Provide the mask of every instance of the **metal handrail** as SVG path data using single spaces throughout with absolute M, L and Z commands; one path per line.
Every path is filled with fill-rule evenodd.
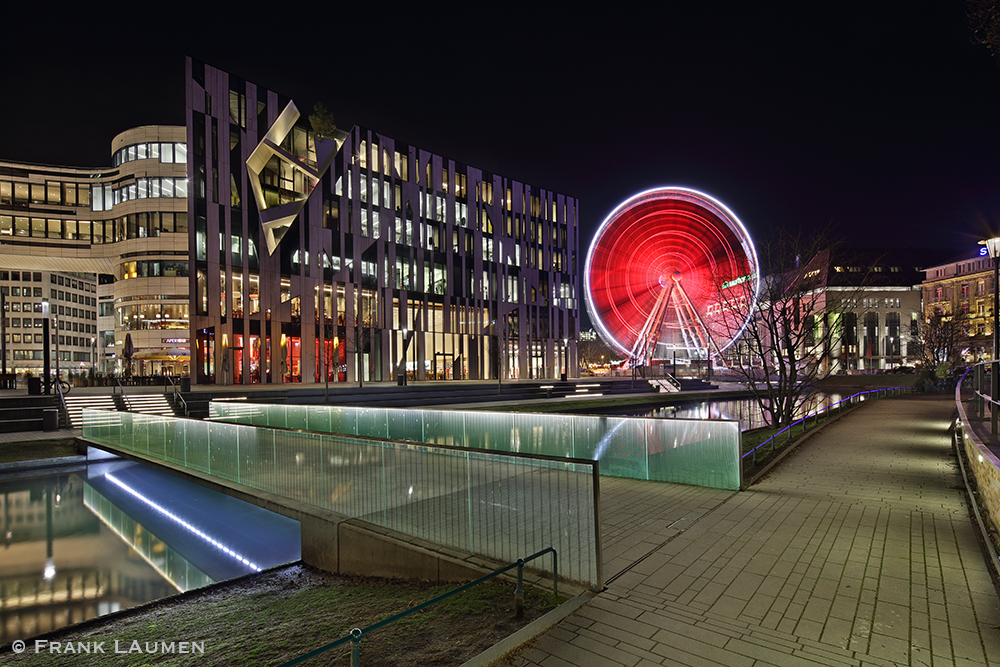
M 66 424 L 71 424 L 71 422 L 68 413 L 68 408 L 63 394 L 61 389 L 61 385 L 57 378 L 57 379 L 54 383 L 59 402 L 59 407 L 61 419 L 61 423 Z
M 173 390 L 173 395 L 176 400 L 179 400 L 183 408 L 184 416 L 189 416 L 188 406 L 180 391 L 179 386 L 171 376 L 165 376 L 170 383 Z
M 803 433 L 805 429 L 804 422 L 813 417 L 818 424 L 820 416 L 824 413 L 830 413 L 835 408 L 842 412 L 844 402 L 851 405 L 855 398 L 865 395 L 875 393 L 877 399 L 879 393 L 884 392 L 887 396 L 889 391 L 914 390 L 912 386 L 908 387 L 898 386 L 897 387 L 879 388 L 858 392 L 836 402 L 827 407 L 809 414 L 793 422 L 770 437 L 746 453 L 742 454 L 741 459 L 745 459 L 753 454 L 752 463 L 757 464 L 757 451 L 765 445 L 771 442 L 771 453 L 775 448 L 776 438 L 787 431 L 789 440 L 791 436 L 791 429 L 798 424 L 803 424 Z
M 114 376 L 115 381 L 121 393 L 122 399 L 127 411 L 131 411 L 131 407 L 128 400 L 124 390 L 124 387 L 121 382 L 119 376 Z M 113 393 L 114 395 L 114 387 L 112 387 Z
M 514 568 L 518 568 L 517 587 L 515 594 L 515 608 L 519 616 L 523 614 L 523 568 L 525 563 L 529 561 L 551 552 L 553 557 L 553 592 L 558 596 L 558 576 L 557 555 L 554 548 L 549 547 L 525 558 L 520 558 L 515 562 L 482 577 L 418 605 L 362 629 L 354 628 L 346 635 L 334 641 L 288 661 L 282 663 L 277 667 L 291 667 L 351 641 L 352 645 L 351 667 L 360 667 L 360 642 L 364 635 L 424 609 L 441 601 L 495 577 Z

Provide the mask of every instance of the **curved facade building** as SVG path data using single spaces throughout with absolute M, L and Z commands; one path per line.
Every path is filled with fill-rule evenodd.
M 5 297 L 4 341 L 8 372 L 42 372 L 42 301 L 49 301 L 53 328 L 53 352 L 65 372 L 123 373 L 123 348 L 130 333 L 134 350 L 133 371 L 138 374 L 188 374 L 187 356 L 167 356 L 165 352 L 187 352 L 189 336 L 187 170 L 186 134 L 183 127 L 146 126 L 127 130 L 112 139 L 110 168 L 75 168 L 0 161 L 0 291 Z M 27 306 L 32 312 L 30 333 L 23 313 Z

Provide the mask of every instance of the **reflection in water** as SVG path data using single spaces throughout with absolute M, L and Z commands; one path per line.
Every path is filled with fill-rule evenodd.
M 199 586 L 299 559 L 299 523 L 135 463 L 116 461 L 29 476 L 0 476 L 0 515 L 4 539 L 0 556 L 0 644 L 22 639 Z
M 730 399 L 684 403 L 629 414 L 637 416 L 690 419 L 713 419 L 738 420 L 741 425 L 741 430 L 745 431 L 767 426 L 761 406 L 754 399 Z M 796 414 L 796 419 L 826 408 L 842 399 L 839 394 L 820 394 L 807 404 L 806 408 L 800 408 Z

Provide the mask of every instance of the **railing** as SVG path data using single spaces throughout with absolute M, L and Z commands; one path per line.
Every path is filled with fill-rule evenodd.
M 550 545 L 559 550 L 564 576 L 598 590 L 602 586 L 598 468 L 596 461 L 400 442 L 383 439 L 324 434 L 131 413 L 83 409 L 83 438 L 96 445 L 116 448 L 174 464 L 426 540 L 450 548 L 504 562 Z
M 662 481 L 733 490 L 741 488 L 740 431 L 739 421 L 544 414 L 402 409 L 316 405 L 270 405 L 244 402 L 214 401 L 210 403 L 210 420 L 405 441 L 512 452 L 528 452 L 548 456 L 599 460 L 602 475 L 648 480 Z
M 175 400 L 179 401 L 183 408 L 183 413 L 185 417 L 189 416 L 189 411 L 188 406 L 180 391 L 179 385 L 174 380 L 171 376 L 166 376 L 172 388 L 172 393 Z
M 742 454 L 742 459 L 746 462 L 747 457 L 751 457 L 752 464 L 757 464 L 757 453 L 767 445 L 771 445 L 769 454 L 774 452 L 780 436 L 784 435 L 786 443 L 791 440 L 795 427 L 800 425 L 802 434 L 806 432 L 808 420 L 812 418 L 817 425 L 821 417 L 829 416 L 835 408 L 841 413 L 845 404 L 849 406 L 861 401 L 865 400 L 873 394 L 875 398 L 892 395 L 897 395 L 906 391 L 913 391 L 915 387 L 905 387 L 880 388 L 858 392 L 829 405 L 825 408 L 812 412 L 784 427 L 769 438 L 749 451 Z
M 56 395 L 58 396 L 59 408 L 59 421 L 60 427 L 64 426 L 68 426 L 71 424 L 68 412 L 68 408 L 62 390 L 61 383 L 57 380 L 53 384 L 56 389 Z
M 557 553 L 551 546 L 525 558 L 521 558 L 508 565 L 432 599 L 362 629 L 356 628 L 341 638 L 298 657 L 280 664 L 279 667 L 291 667 L 351 641 L 352 645 L 351 663 L 352 667 L 360 667 L 360 643 L 363 636 L 397 621 L 411 614 L 419 612 L 450 597 L 496 577 L 516 567 L 518 571 L 517 578 L 517 587 L 515 591 L 515 611 L 518 617 L 523 616 L 523 570 L 525 563 L 548 553 L 553 553 L 553 573 L 557 572 Z M 553 593 L 558 596 L 558 575 L 553 574 Z

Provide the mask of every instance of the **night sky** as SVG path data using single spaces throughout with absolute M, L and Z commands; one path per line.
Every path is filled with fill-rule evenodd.
M 306 114 L 322 100 L 343 128 L 356 123 L 462 162 L 580 198 L 585 247 L 603 219 L 630 194 L 662 184 L 699 188 L 725 203 L 756 237 L 776 228 L 808 229 L 832 223 L 853 246 L 948 247 L 973 253 L 977 240 L 1000 225 L 1000 71 L 985 48 L 972 44 L 964 1 L 835 3 L 668 2 L 654 11 L 627 4 L 585 11 L 579 3 L 566 13 L 510 3 L 410 4 L 402 12 L 389 3 L 275 3 L 267 10 L 239 4 L 246 16 L 233 24 L 222 11 L 161 6 L 156 17 L 136 16 L 136 4 L 48 17 L 28 2 L 11 9 L 1 42 L 0 159 L 83 166 L 109 166 L 111 138 L 120 131 L 142 124 L 184 124 L 183 57 L 188 54 L 292 97 Z

